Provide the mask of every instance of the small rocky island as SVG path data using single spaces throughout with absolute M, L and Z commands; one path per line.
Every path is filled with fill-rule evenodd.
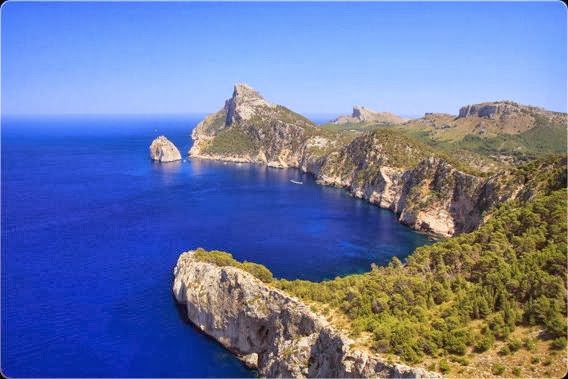
M 332 327 L 325 318 L 317 315 L 303 302 L 265 283 L 250 273 L 237 267 L 219 265 L 199 259 L 199 255 L 206 256 L 208 252 L 198 250 L 182 253 L 174 269 L 173 293 L 177 301 L 185 306 L 188 318 L 200 329 L 234 353 L 250 367 L 257 369 L 263 377 L 341 377 L 345 378 L 364 377 L 427 378 L 440 378 L 439 374 L 401 364 L 389 363 L 372 353 L 352 347 L 353 341 Z
M 181 160 L 181 156 L 180 152 L 174 144 L 164 136 L 162 135 L 153 140 L 149 148 L 149 153 L 152 160 L 158 161 L 162 163 L 178 161 Z

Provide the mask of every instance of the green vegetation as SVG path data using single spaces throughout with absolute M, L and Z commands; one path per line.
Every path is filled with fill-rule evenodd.
M 545 331 L 540 337 L 550 341 L 551 354 L 558 350 L 566 349 L 566 319 L 567 229 L 566 212 L 567 202 L 565 158 L 551 158 L 532 162 L 509 171 L 507 175 L 495 179 L 504 181 L 499 185 L 525 185 L 517 201 L 502 204 L 479 229 L 416 250 L 404 264 L 396 257 L 385 267 L 373 266 L 371 272 L 341 277 L 318 283 L 300 280 L 276 280 L 265 266 L 249 262 L 238 263 L 228 252 L 196 250 L 196 259 L 220 265 L 241 268 L 263 281 L 307 301 L 315 311 L 345 320 L 341 327 L 356 339 L 360 334 L 369 346 L 377 352 L 394 354 L 410 364 L 422 361 L 425 357 L 438 359 L 438 370 L 444 370 L 444 358 L 468 367 L 472 354 L 493 350 L 497 341 L 500 348 L 499 354 L 505 357 L 513 355 L 522 348 L 534 352 L 537 341 L 533 338 L 518 339 L 511 334 L 517 326 L 537 326 Z M 389 147 L 406 139 L 387 140 L 398 137 L 380 130 L 374 138 L 385 138 Z M 543 365 L 552 364 L 543 359 Z M 416 146 L 409 142 L 410 150 Z
M 530 128 L 518 134 L 504 132 L 501 128 L 505 126 L 498 124 L 487 126 L 493 131 L 487 135 L 475 133 L 475 128 L 471 128 L 466 120 L 446 120 L 447 125 L 434 127 L 434 124 L 422 123 L 393 127 L 397 130 L 438 150 L 444 151 L 451 156 L 463 156 L 464 151 L 475 155 L 464 158 L 482 162 L 482 161 L 493 160 L 493 164 L 499 164 L 493 158 L 504 154 L 520 160 L 542 158 L 550 154 L 566 153 L 567 147 L 567 130 L 564 118 L 553 120 L 538 114 L 533 113 L 534 122 Z M 438 123 L 444 123 L 441 119 Z
M 392 128 L 381 128 L 352 140 L 336 157 L 329 157 L 326 163 L 327 168 L 336 166 L 346 173 L 356 169 L 355 182 L 362 181 L 371 181 L 379 175 L 380 168 L 384 165 L 406 169 L 416 167 L 422 160 L 433 157 L 444 160 L 461 171 L 474 175 L 483 176 L 484 174 L 475 168 L 456 159 L 441 150 L 437 150 L 402 133 Z
M 522 342 L 518 339 L 512 338 L 514 339 L 510 339 L 507 346 L 511 352 L 515 352 L 519 350 L 522 346 Z
M 206 118 L 203 122 L 203 127 L 205 132 L 209 134 L 213 134 L 219 131 L 225 127 L 225 125 L 227 114 L 224 108 L 223 109 L 206 117 Z
M 504 373 L 505 369 L 505 366 L 499 363 L 497 363 L 493 365 L 492 369 L 492 373 L 497 376 L 498 376 Z
M 215 250 L 211 251 L 207 251 L 202 248 L 197 248 L 194 253 L 193 258 L 199 261 L 211 263 L 221 267 L 228 266 L 235 267 L 248 272 L 265 283 L 269 283 L 273 281 L 273 275 L 266 267 L 260 264 L 245 261 L 241 263 L 233 258 L 231 254 L 226 252 Z
M 536 348 L 536 343 L 535 339 L 529 338 L 525 338 L 523 342 L 523 346 L 526 350 L 530 351 L 534 351 Z
M 440 372 L 444 373 L 444 374 L 449 372 L 450 371 L 450 367 L 448 361 L 445 359 L 441 359 L 439 363 L 439 368 Z
M 394 260 L 387 267 L 375 268 L 367 274 L 352 275 L 318 283 L 299 280 L 292 281 L 278 280 L 274 285 L 305 300 L 327 304 L 344 314 L 350 321 L 351 332 L 356 335 L 364 331 L 372 334 L 375 350 L 393 353 L 410 363 L 419 362 L 423 357 L 444 354 L 463 355 L 469 351 L 482 352 L 490 349 L 496 339 L 506 341 L 517 325 L 539 325 L 545 330 L 548 338 L 558 339 L 566 336 L 566 261 L 567 257 L 566 226 L 566 190 L 562 189 L 538 197 L 524 204 L 517 202 L 506 204 L 494 213 L 491 219 L 476 231 L 417 249 L 408 259 L 404 266 Z M 520 341 L 510 340 L 506 350 L 519 350 Z
M 554 339 L 551 345 L 552 348 L 556 350 L 564 350 L 567 346 L 567 340 L 565 336 L 564 336 Z
M 328 123 L 317 126 L 322 129 L 327 130 L 338 132 L 344 132 L 348 131 L 353 132 L 367 132 L 375 130 L 381 128 L 390 126 L 393 124 L 389 124 L 383 123 L 384 124 L 369 122 L 348 122 L 339 124 Z
M 280 105 L 276 105 L 276 111 L 270 116 L 281 121 L 291 124 L 295 124 L 302 127 L 315 127 L 315 125 L 312 121 L 305 117 L 285 107 Z
M 470 361 L 466 358 L 462 356 L 453 356 L 449 359 L 453 362 L 459 363 L 460 365 L 464 366 L 468 366 L 470 363 Z
M 250 154 L 254 153 L 258 148 L 255 142 L 255 140 L 246 134 L 241 129 L 234 127 L 221 130 L 211 142 L 203 151 L 208 154 L 230 155 L 235 154 L 235 155 Z
M 538 126 L 522 133 L 513 135 L 507 134 L 487 138 L 474 135 L 467 135 L 460 141 L 455 144 L 456 147 L 476 152 L 485 155 L 495 155 L 504 154 L 526 159 L 527 158 L 537 158 L 552 153 L 562 153 L 566 151 L 566 126 L 556 125 L 558 126 Z

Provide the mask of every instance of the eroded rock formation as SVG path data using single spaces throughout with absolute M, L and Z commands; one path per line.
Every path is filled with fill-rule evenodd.
M 162 135 L 153 140 L 149 148 L 149 153 L 152 160 L 158 161 L 163 163 L 176 161 L 181 160 L 181 155 L 179 151 L 174 144 Z
M 243 360 L 249 366 L 258 369 L 260 375 L 270 377 L 355 377 L 438 378 L 438 374 L 400 364 L 387 363 L 377 355 L 351 347 L 352 340 L 332 328 L 326 320 L 312 312 L 304 303 L 262 282 L 250 274 L 237 268 L 228 266 L 222 267 L 194 259 L 192 251 L 181 254 L 174 269 L 173 293 L 178 302 L 185 305 L 188 318 L 202 331 L 212 337 Z

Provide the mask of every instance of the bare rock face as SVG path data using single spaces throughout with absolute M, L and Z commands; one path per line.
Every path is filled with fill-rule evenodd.
M 319 183 L 344 188 L 355 197 L 364 199 L 394 212 L 399 221 L 414 229 L 447 237 L 459 233 L 472 231 L 484 221 L 484 213 L 504 202 L 516 199 L 527 200 L 545 184 L 538 181 L 527 181 L 514 170 L 501 172 L 487 178 L 480 177 L 460 171 L 442 158 L 434 156 L 403 139 L 385 139 L 389 134 L 380 131 L 356 138 L 344 148 L 327 156 L 316 165 L 307 166 L 316 177 Z M 415 157 L 414 161 L 400 161 L 406 157 Z M 565 178 L 558 177 L 558 182 L 565 182 Z M 562 167 L 562 161 L 553 164 Z M 543 167 L 543 170 L 552 170 L 552 167 Z
M 459 118 L 470 117 L 474 116 L 478 117 L 487 118 L 496 118 L 502 115 L 510 114 L 517 111 L 518 107 L 514 103 L 504 102 L 494 102 L 490 103 L 483 103 L 465 106 L 459 109 Z
M 341 116 L 331 122 L 336 124 L 355 123 L 361 123 L 372 122 L 386 124 L 402 124 L 408 120 L 395 114 L 388 112 L 378 112 L 374 111 L 362 106 L 358 105 L 354 105 L 351 116 Z
M 268 110 L 277 106 L 267 101 L 261 96 L 259 92 L 246 84 L 236 84 L 231 98 L 226 101 L 227 116 L 226 121 L 227 124 L 249 120 L 256 115 L 261 115 L 263 109 Z
M 178 302 L 185 305 L 188 317 L 198 328 L 216 340 L 250 366 L 257 369 L 262 376 L 273 377 L 341 377 L 345 378 L 364 377 L 428 378 L 440 378 L 438 374 L 403 365 L 387 363 L 377 356 L 351 347 L 353 341 L 332 328 L 326 320 L 316 315 L 301 301 L 265 284 L 248 273 L 233 267 L 220 267 L 213 264 L 197 261 L 191 251 L 181 254 L 174 269 L 173 293 Z
M 162 135 L 153 140 L 149 148 L 149 151 L 151 159 L 157 161 L 164 163 L 167 162 L 171 162 L 181 160 L 181 155 L 179 151 L 172 142 Z

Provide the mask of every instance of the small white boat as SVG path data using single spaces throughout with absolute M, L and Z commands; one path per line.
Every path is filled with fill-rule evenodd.
M 303 183 L 302 181 L 298 181 L 290 179 L 289 181 L 295 184 L 303 184 Z

